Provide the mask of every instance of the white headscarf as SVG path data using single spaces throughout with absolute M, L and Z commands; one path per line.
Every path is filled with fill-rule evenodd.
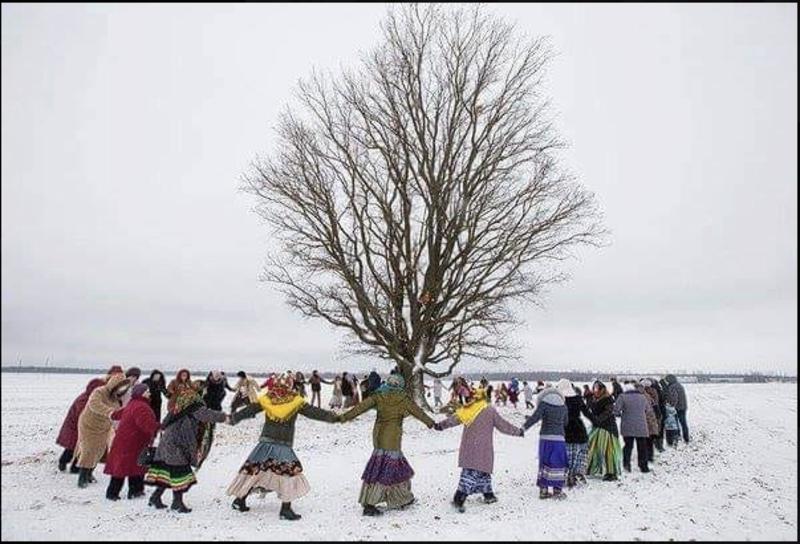
M 568 397 L 576 396 L 577 394 L 571 384 L 569 380 L 562 378 L 556 383 L 556 388 L 565 398 Z

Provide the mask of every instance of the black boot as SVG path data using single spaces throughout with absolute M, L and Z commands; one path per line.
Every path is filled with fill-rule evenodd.
M 66 468 L 73 456 L 73 451 L 65 448 L 59 459 L 58 466 L 60 472 L 65 472 Z
M 497 497 L 495 496 L 493 492 L 483 493 L 484 498 L 484 502 L 488 504 L 494 503 L 498 501 Z
M 618 480 L 618 476 L 616 474 L 608 473 L 603 476 L 602 480 L 605 481 L 614 481 Z
M 233 509 L 237 510 L 241 512 L 246 512 L 251 509 L 246 505 L 246 496 L 244 497 L 235 499 L 232 504 Z
M 153 506 L 157 509 L 163 509 L 167 507 L 161 500 L 164 490 L 164 488 L 157 487 L 151 496 L 148 501 L 148 505 Z
M 456 509 L 460 513 L 464 513 L 465 509 L 464 505 L 467 495 L 460 491 L 456 491 L 455 495 L 454 495 L 452 503 Z
M 366 516 L 379 516 L 383 514 L 383 512 L 373 505 L 365 505 L 363 509 L 363 515 Z
M 115 501 L 120 500 L 119 494 L 124 482 L 124 478 L 114 478 L 112 477 L 109 482 L 106 492 L 106 498 L 110 500 Z
M 89 469 L 79 468 L 78 479 L 78 488 L 86 488 L 89 483 Z
M 301 519 L 301 515 L 295 513 L 291 508 L 291 502 L 283 502 L 279 514 L 279 519 L 284 519 L 293 521 Z
M 74 459 L 70 468 L 70 473 L 74 474 L 78 474 L 80 471 L 79 466 L 78 468 Z
M 631 472 L 631 467 L 630 463 L 625 463 L 624 462 L 623 467 L 626 472 Z
M 576 484 L 576 479 L 574 475 L 569 475 L 566 481 L 566 485 L 569 489 L 570 488 L 574 487 Z
M 173 490 L 173 500 L 171 505 L 171 509 L 176 511 L 179 513 L 189 513 L 193 510 L 189 508 L 184 504 L 182 497 L 184 493 L 183 491 L 177 492 Z

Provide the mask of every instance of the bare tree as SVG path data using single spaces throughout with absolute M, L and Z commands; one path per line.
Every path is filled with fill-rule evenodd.
M 447 377 L 465 357 L 492 360 L 515 355 L 506 335 L 517 322 L 511 303 L 536 301 L 546 285 L 565 279 L 556 266 L 578 245 L 599 245 L 604 233 L 594 198 L 558 165 L 558 151 L 564 145 L 554 133 L 542 89 L 543 69 L 550 55 L 545 41 L 516 38 L 512 26 L 478 8 L 456 10 L 434 5 L 404 5 L 390 11 L 382 25 L 383 43 L 363 57 L 360 68 L 335 77 L 315 74 L 298 84 L 299 111 L 286 110 L 279 121 L 277 152 L 268 159 L 258 159 L 244 178 L 244 188 L 257 196 L 257 212 L 273 226 L 283 251 L 269 259 L 262 279 L 274 283 L 286 295 L 288 304 L 308 317 L 320 318 L 350 333 L 352 352 L 380 355 L 397 363 L 417 401 L 424 403 L 422 375 Z

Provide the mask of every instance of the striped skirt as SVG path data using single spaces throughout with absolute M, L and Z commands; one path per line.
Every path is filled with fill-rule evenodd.
M 566 479 L 568 463 L 567 458 L 566 446 L 564 441 L 540 439 L 539 444 L 539 468 L 537 482 L 536 486 L 541 488 L 552 487 L 556 489 L 563 489 Z
M 600 476 L 607 474 L 620 474 L 622 453 L 619 439 L 606 430 L 595 426 L 589 434 L 588 445 L 588 474 Z
M 566 445 L 568 462 L 568 476 L 584 475 L 586 473 L 587 455 L 588 446 L 587 443 L 567 443 Z
M 413 501 L 414 497 L 411 491 L 411 479 L 415 473 L 401 451 L 385 450 L 375 448 L 362 474 L 362 485 L 359 497 L 359 503 L 365 506 L 370 505 L 375 505 L 385 502 L 389 508 L 401 507 Z
M 467 468 L 463 468 L 461 474 L 458 485 L 458 491 L 468 495 L 478 493 L 484 493 L 482 494 L 492 493 L 492 487 L 491 474 L 481 471 Z
M 198 482 L 190 465 L 180 465 L 182 466 L 169 465 L 160 461 L 154 461 L 150 466 L 144 478 L 146 484 L 179 492 L 187 491 L 192 486 Z

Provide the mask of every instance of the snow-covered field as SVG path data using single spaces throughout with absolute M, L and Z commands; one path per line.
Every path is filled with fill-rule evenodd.
M 146 500 L 109 502 L 103 497 L 108 479 L 97 467 L 98 483 L 82 490 L 76 487 L 77 475 L 59 473 L 56 466 L 60 449 L 53 443 L 69 405 L 92 376 L 85 375 L 2 374 L 2 539 L 115 540 L 263 540 L 354 539 L 435 540 L 511 540 L 628 539 L 643 540 L 732 539 L 797 540 L 797 390 L 795 384 L 742 384 L 686 385 L 690 404 L 688 416 L 694 442 L 658 456 L 651 474 L 628 473 L 617 483 L 590 479 L 586 486 L 568 491 L 567 501 L 539 501 L 536 486 L 538 426 L 523 439 L 497 434 L 494 485 L 500 502 L 486 506 L 473 497 L 467 501 L 467 512 L 459 515 L 449 506 L 458 478 L 457 456 L 461 430 L 430 431 L 411 418 L 405 424 L 404 451 L 416 472 L 412 487 L 419 502 L 405 511 L 392 511 L 379 518 L 363 518 L 357 501 L 361 472 L 370 454 L 373 412 L 345 425 L 333 425 L 299 418 L 295 446 L 313 490 L 293 505 L 304 518 L 298 522 L 278 521 L 279 504 L 274 495 L 249 500 L 253 510 L 245 514 L 232 510 L 224 490 L 255 443 L 261 428 L 261 417 L 233 427 L 221 425 L 210 458 L 198 473 L 199 484 L 187 493 L 187 504 L 195 510 L 187 516 L 148 508 Z M 500 407 L 502 414 L 518 425 L 527 411 Z M 331 387 L 323 387 L 324 405 Z

